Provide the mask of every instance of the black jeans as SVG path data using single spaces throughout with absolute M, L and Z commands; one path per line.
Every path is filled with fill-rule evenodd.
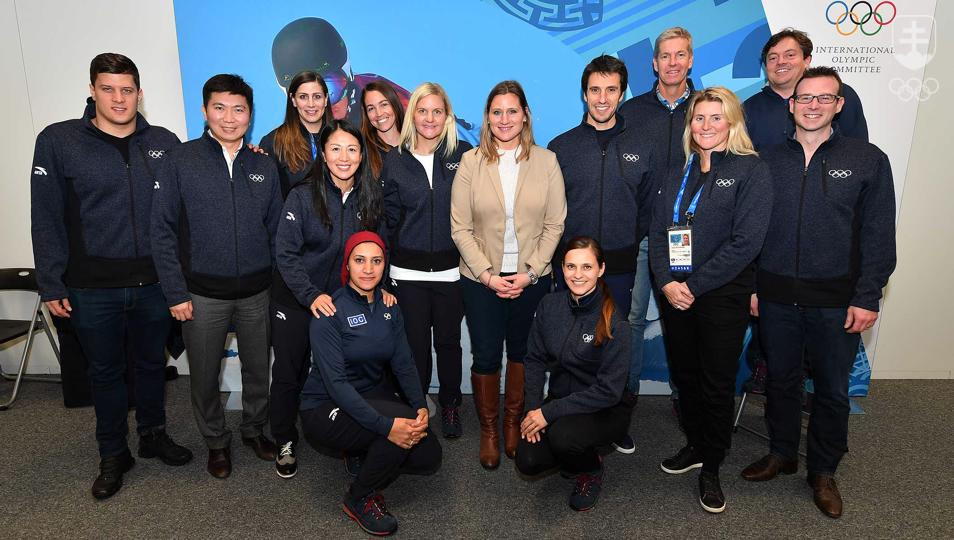
M 392 293 L 396 296 L 404 316 L 405 330 L 425 395 L 429 391 L 433 368 L 431 343 L 436 351 L 439 388 L 438 398 L 441 407 L 455 407 L 461 404 L 462 359 L 461 338 L 461 323 L 464 312 L 459 282 L 437 282 L 392 280 Z
M 527 353 L 527 342 L 531 325 L 537 305 L 550 289 L 551 279 L 548 275 L 540 278 L 537 284 L 528 286 L 516 299 L 504 299 L 497 296 L 495 292 L 481 284 L 467 278 L 461 278 L 461 285 L 473 360 L 472 370 L 477 374 L 490 375 L 498 373 L 501 369 L 505 341 L 507 357 L 510 361 L 522 363 Z
M 564 416 L 547 425 L 538 443 L 530 443 L 521 438 L 518 444 L 515 460 L 516 466 L 521 473 L 530 476 L 534 476 L 558 466 L 569 473 L 593 472 L 600 469 L 600 461 L 597 448 L 611 443 L 627 433 L 633 408 L 620 404 L 593 413 Z
M 664 338 L 673 382 L 679 390 L 681 417 L 689 445 L 700 451 L 703 457 L 703 469 L 709 472 L 717 472 L 731 443 L 732 417 L 734 406 L 735 380 L 749 314 L 749 293 L 724 295 L 703 295 L 697 298 L 688 310 L 676 310 L 661 294 L 660 313 L 664 328 Z
M 140 434 L 165 426 L 165 344 L 172 320 L 159 284 L 145 286 L 124 288 L 69 288 L 69 298 L 72 306 L 71 321 L 81 347 L 89 363 L 88 371 L 96 416 L 96 437 L 101 458 L 116 456 L 127 450 L 128 410 L 127 388 L 124 378 L 127 365 L 127 345 L 135 358 L 136 414 L 137 430 Z
M 315 318 L 310 311 L 298 305 L 292 306 L 284 305 L 273 298 L 270 307 L 271 337 L 274 359 L 271 369 L 271 376 L 269 420 L 272 434 L 279 445 L 291 441 L 297 444 L 300 439 L 296 424 L 300 401 L 300 395 L 311 366 L 309 331 L 311 320 Z
M 442 449 L 436 436 L 431 432 L 417 444 L 409 449 L 404 449 L 388 440 L 387 436 L 376 433 L 363 427 L 331 401 L 327 401 L 315 408 L 301 411 L 302 425 L 306 440 L 315 447 L 339 450 L 351 455 L 366 453 L 359 474 L 350 487 L 351 496 L 357 498 L 376 490 L 382 489 L 392 482 L 402 473 L 424 475 L 435 473 L 439 469 L 442 459 Z M 384 416 L 394 418 L 416 418 L 417 414 L 411 407 L 395 396 L 389 385 L 384 385 L 362 394 L 367 403 Z
M 766 418 L 770 433 L 770 452 L 785 459 L 796 459 L 801 431 L 801 416 L 803 389 L 803 352 L 810 360 L 814 389 L 808 429 L 807 454 L 807 466 L 810 473 L 833 476 L 842 457 L 848 451 L 847 442 L 848 421 L 850 409 L 848 394 L 849 375 L 859 346 L 860 334 L 848 334 L 843 327 L 847 314 L 847 308 L 825 308 L 788 305 L 760 300 L 761 332 L 768 372 Z

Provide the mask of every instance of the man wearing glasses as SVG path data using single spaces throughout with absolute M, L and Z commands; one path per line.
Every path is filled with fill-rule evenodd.
M 789 110 L 789 100 L 793 93 L 795 86 L 811 63 L 813 43 L 803 31 L 787 28 L 771 36 L 763 48 L 761 58 L 768 83 L 761 91 L 747 99 L 743 105 L 746 117 L 746 127 L 756 149 L 762 151 L 782 143 L 793 135 L 794 127 Z M 843 100 L 835 123 L 844 136 L 868 140 L 868 130 L 861 102 L 856 92 L 849 85 L 843 85 Z
M 761 317 L 761 335 L 767 357 L 768 376 L 766 418 L 771 436 L 769 453 L 743 470 L 742 477 L 750 481 L 768 481 L 778 475 L 797 472 L 803 388 L 803 351 L 809 359 L 814 383 L 807 442 L 807 480 L 812 489 L 816 506 L 828 517 L 840 518 L 844 506 L 833 476 L 846 448 L 849 411 L 848 380 L 862 333 L 876 322 L 883 289 L 895 266 L 895 197 L 889 158 L 872 143 L 844 136 L 831 126 L 835 116 L 846 107 L 840 75 L 830 67 L 808 68 L 795 86 L 788 106 L 795 123 L 794 138 L 760 154 L 772 171 L 775 204 L 760 259 L 752 312 Z

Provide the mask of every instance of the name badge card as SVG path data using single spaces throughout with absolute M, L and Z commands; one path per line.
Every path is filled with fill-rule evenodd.
M 670 271 L 681 273 L 692 273 L 692 232 L 691 227 L 685 226 L 673 226 L 668 229 L 668 236 Z

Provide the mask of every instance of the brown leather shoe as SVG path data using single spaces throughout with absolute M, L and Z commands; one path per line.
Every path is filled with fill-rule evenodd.
M 504 405 L 504 413 L 502 425 L 503 429 L 506 457 L 514 459 L 520 436 L 520 422 L 524 404 L 524 364 L 522 363 L 508 361 L 506 375 Z
M 816 475 L 810 473 L 807 478 L 807 482 L 812 489 L 814 502 L 817 508 L 827 516 L 836 519 L 841 517 L 843 512 L 843 502 L 835 480 L 832 476 Z
M 499 404 L 500 374 L 488 375 L 477 374 L 472 372 L 472 385 L 474 393 L 474 400 L 480 427 L 479 461 L 484 468 L 490 470 L 496 469 L 499 465 L 500 459 L 498 426 Z
M 741 471 L 742 478 L 748 481 L 767 481 L 773 479 L 779 474 L 793 474 L 797 472 L 798 466 L 798 460 L 785 460 L 773 454 L 767 454 Z
M 255 453 L 260 459 L 268 461 L 274 461 L 276 457 L 278 449 L 274 442 L 273 442 L 261 434 L 254 437 L 246 438 L 242 439 L 244 445 L 251 447 Z
M 214 477 L 223 479 L 230 476 L 232 468 L 230 454 L 230 448 L 226 447 L 221 449 L 210 449 L 207 466 L 207 471 Z

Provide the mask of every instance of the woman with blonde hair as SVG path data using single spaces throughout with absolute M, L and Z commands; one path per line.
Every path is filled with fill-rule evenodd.
M 481 428 L 479 459 L 482 467 L 496 469 L 500 460 L 498 426 L 500 377 L 503 349 L 506 342 L 507 359 L 503 429 L 506 455 L 513 459 L 520 436 L 520 417 L 523 408 L 524 372 L 523 360 L 527 353 L 527 340 L 537 303 L 550 289 L 551 259 L 562 235 L 566 210 L 563 178 L 555 154 L 534 144 L 531 113 L 524 92 L 518 81 L 499 82 L 491 91 L 486 102 L 479 147 L 464 153 L 452 191 L 451 214 L 451 233 L 460 253 L 461 287 L 473 355 L 472 380 L 475 403 Z
M 386 222 L 390 235 L 390 287 L 404 310 L 407 335 L 424 391 L 429 390 L 432 373 L 432 342 L 437 357 L 442 431 L 445 438 L 456 438 L 462 434 L 459 410 L 461 399 L 461 321 L 463 317 L 463 302 L 460 289 L 459 253 L 450 233 L 451 188 L 463 153 L 472 148 L 467 142 L 458 140 L 456 122 L 449 98 L 439 84 L 427 81 L 416 88 L 409 99 L 397 150 L 387 153 L 381 175 L 384 189 L 384 205 Z
M 772 208 L 772 193 L 768 168 L 758 157 L 747 134 L 742 109 L 736 94 L 722 87 L 710 87 L 691 96 L 683 139 L 687 160 L 681 168 L 672 168 L 658 196 L 650 233 L 650 262 L 656 284 L 665 298 L 660 307 L 671 377 L 680 394 L 680 408 L 687 444 L 673 456 L 662 461 L 662 470 L 673 475 L 700 468 L 699 500 L 706 512 L 719 513 L 725 509 L 725 498 L 719 482 L 718 470 L 730 445 L 736 371 L 749 315 L 749 298 L 754 289 L 755 258 L 761 250 Z

